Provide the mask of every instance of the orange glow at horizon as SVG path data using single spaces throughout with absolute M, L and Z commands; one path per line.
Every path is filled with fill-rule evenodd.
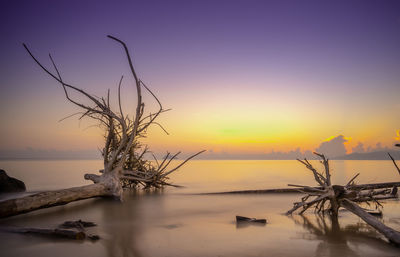
M 349 154 L 359 141 L 364 144 L 365 148 L 369 146 L 374 147 L 379 141 L 385 146 L 391 146 L 395 138 L 396 128 L 400 125 L 393 117 L 393 111 L 382 114 L 376 111 L 369 111 L 368 102 L 359 107 L 364 111 L 356 114 L 348 110 L 348 105 L 337 105 L 334 99 L 341 96 L 337 95 L 332 99 L 319 99 L 316 92 L 302 92 L 288 93 L 283 90 L 266 91 L 261 89 L 254 91 L 243 91 L 239 89 L 227 91 L 228 85 L 221 85 L 220 89 L 214 89 L 211 97 L 208 91 L 194 90 L 189 98 L 178 97 L 165 91 L 159 93 L 161 99 L 167 108 L 172 106 L 173 110 L 162 115 L 159 121 L 171 134 L 166 136 L 157 126 L 150 128 L 148 138 L 143 141 L 158 151 L 177 151 L 192 152 L 202 149 L 220 152 L 251 154 L 256 153 L 268 153 L 272 151 L 288 152 L 298 148 L 302 151 L 309 150 L 314 151 L 323 141 L 328 141 L 341 134 L 347 139 L 345 146 Z M 41 110 L 44 115 L 40 117 L 40 122 L 33 116 L 28 113 L 22 115 L 14 130 L 8 133 L 20 133 L 22 140 L 17 143 L 9 141 L 17 148 L 31 147 L 41 149 L 92 149 L 101 148 L 103 143 L 103 137 L 101 129 L 89 127 L 94 124 L 86 120 L 79 122 L 74 118 L 58 123 L 59 119 L 75 111 L 63 98 L 61 93 L 50 102 L 38 102 L 24 103 L 28 105 L 35 105 L 29 109 Z M 35 135 L 34 139 L 24 132 L 24 123 L 32 124 L 30 128 Z M 130 103 L 127 95 L 125 110 L 133 110 L 134 103 Z M 282 84 L 276 88 L 285 88 L 286 85 Z M 48 105 L 60 106 L 52 109 Z M 149 110 L 152 106 L 150 101 Z
M 156 152 L 174 151 L 195 152 L 204 149 L 221 153 L 250 154 L 313 150 L 341 135 L 340 150 L 350 154 L 354 150 L 391 148 L 400 138 L 399 99 L 400 91 L 400 57 L 399 4 L 394 1 L 382 4 L 378 1 L 353 4 L 334 3 L 327 8 L 325 3 L 307 5 L 299 1 L 284 2 L 276 1 L 234 1 L 228 4 L 217 1 L 194 1 L 190 4 L 174 3 L 155 4 L 144 1 L 126 1 L 117 5 L 108 0 L 93 6 L 85 1 L 71 1 L 61 4 L 54 0 L 51 5 L 42 1 L 27 1 L 23 6 L 16 1 L 3 1 L 6 7 L 1 28 L 7 39 L 2 41 L 1 75 L 0 114 L 3 122 L 0 128 L 0 151 L 25 149 L 84 150 L 103 148 L 104 132 L 88 119 L 78 120 L 79 115 L 58 123 L 63 118 L 81 110 L 66 100 L 62 87 L 37 65 L 20 43 L 25 42 L 41 63 L 54 72 L 48 53 L 53 56 L 64 81 L 100 98 L 105 97 L 110 88 L 111 104 L 118 113 L 118 81 L 123 76 L 121 97 L 124 113 L 135 113 L 136 100 L 135 79 L 123 48 L 108 38 L 107 33 L 118 37 L 126 43 L 136 75 L 148 86 L 161 102 L 164 108 L 173 110 L 162 114 L 158 121 L 169 132 L 169 136 L 156 126 L 150 127 L 148 136 L 144 141 Z M 157 110 L 157 101 L 143 88 L 146 115 Z M 83 96 L 71 93 L 71 97 L 85 104 L 92 104 Z M 130 15 L 135 8 L 137 15 Z M 110 13 L 106 20 L 103 13 Z M 54 19 L 54 12 L 60 17 Z

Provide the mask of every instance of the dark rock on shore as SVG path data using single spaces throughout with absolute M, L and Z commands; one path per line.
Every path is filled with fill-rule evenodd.
M 0 169 L 0 193 L 19 192 L 25 191 L 26 189 L 24 182 L 23 182 L 19 180 L 8 176 L 6 172 L 5 171 Z

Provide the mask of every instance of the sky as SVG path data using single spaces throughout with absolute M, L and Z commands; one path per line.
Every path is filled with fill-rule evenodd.
M 135 102 L 133 83 L 124 54 L 120 46 L 105 36 L 111 34 L 125 41 L 130 49 L 138 76 L 157 94 L 165 107 L 173 109 L 160 118 L 169 135 L 154 126 L 145 141 L 157 152 L 181 150 L 190 153 L 205 149 L 211 154 L 233 154 L 238 157 L 256 154 L 325 149 L 327 141 L 339 142 L 338 151 L 349 153 L 390 147 L 399 140 L 400 120 L 400 1 L 285 1 L 94 1 L 35 1 L 5 0 L 0 2 L 0 88 L 0 152 L 33 149 L 44 151 L 84 151 L 101 148 L 104 134 L 89 120 L 78 121 L 75 117 L 59 122 L 59 120 L 79 110 L 67 102 L 59 85 L 37 66 L 22 47 L 23 41 L 46 66 L 52 67 L 47 54 L 52 54 L 61 71 L 64 80 L 98 96 L 105 96 L 108 88 L 115 100 L 118 80 L 124 74 L 123 101 L 125 110 L 134 110 Z M 157 106 L 150 97 L 144 96 L 150 111 Z

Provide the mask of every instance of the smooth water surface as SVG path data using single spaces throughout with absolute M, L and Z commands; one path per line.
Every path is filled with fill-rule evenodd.
M 313 178 L 309 171 L 296 161 L 202 161 L 192 161 L 171 176 L 171 182 L 185 186 L 184 188 L 169 188 L 162 191 L 148 192 L 126 192 L 122 203 L 109 199 L 90 199 L 2 220 L 0 224 L 31 227 L 53 227 L 67 220 L 83 219 L 95 222 L 99 225 L 89 231 L 100 235 L 102 239 L 97 242 L 75 242 L 64 240 L 57 240 L 29 235 L 0 233 L 0 256 L 155 256 L 297 256 L 400 256 L 400 249 L 389 244 L 377 233 L 357 217 L 346 211 L 340 211 L 340 229 L 332 229 L 329 219 L 320 217 L 311 212 L 303 216 L 295 215 L 291 217 L 282 214 L 301 198 L 301 194 L 227 195 L 210 195 L 198 193 L 251 189 L 281 188 L 290 183 L 294 184 L 315 185 Z M 28 191 L 50 190 L 89 184 L 83 178 L 83 174 L 101 169 L 101 161 L 97 160 L 80 161 L 0 161 L 0 168 L 4 169 L 11 175 L 26 182 Z M 390 161 L 331 161 L 334 184 L 344 184 L 357 173 L 361 173 L 357 181 L 361 183 L 373 183 L 399 180 L 399 176 Z M 382 222 L 400 231 L 400 206 L 398 201 L 385 201 Z M 234 220 L 236 215 L 268 219 L 268 225 L 237 225 Z

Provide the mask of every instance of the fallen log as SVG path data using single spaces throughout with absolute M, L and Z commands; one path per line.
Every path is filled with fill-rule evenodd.
M 42 192 L 20 198 L 12 199 L 7 200 L 0 202 L 0 218 L 2 218 L 19 214 L 25 213 L 36 210 L 60 205 L 64 205 L 70 202 L 80 200 L 92 198 L 97 197 L 111 196 L 112 192 L 103 184 L 93 184 L 85 186 L 71 188 L 59 190 Z
M 352 185 L 346 187 L 350 190 L 363 190 L 378 189 L 387 188 L 400 187 L 400 182 L 386 182 L 382 183 L 378 183 L 366 184 Z
M 200 194 L 205 194 L 209 195 L 216 194 L 260 194 L 281 193 L 302 193 L 296 188 L 279 188 L 277 189 L 270 189 L 248 190 L 244 190 L 226 191 L 220 192 L 202 193 Z M 387 182 L 383 183 L 362 184 L 358 185 L 351 185 L 347 187 L 350 190 L 367 190 L 374 189 L 391 188 L 395 188 L 400 187 L 400 182 Z M 307 188 L 319 190 L 324 189 L 321 187 L 309 187 Z
M 206 195 L 225 194 L 263 194 L 282 193 L 300 193 L 298 189 L 292 188 L 280 188 L 276 189 L 269 189 L 249 190 L 239 190 L 231 191 L 215 192 L 203 193 L 199 193 L 202 195 Z
M 400 232 L 397 231 L 387 226 L 382 223 L 372 215 L 365 211 L 360 207 L 358 205 L 347 199 L 343 199 L 339 202 L 341 202 L 341 206 L 353 213 L 362 219 L 367 223 L 373 227 L 379 232 L 385 236 L 389 241 L 397 245 L 400 245 Z

